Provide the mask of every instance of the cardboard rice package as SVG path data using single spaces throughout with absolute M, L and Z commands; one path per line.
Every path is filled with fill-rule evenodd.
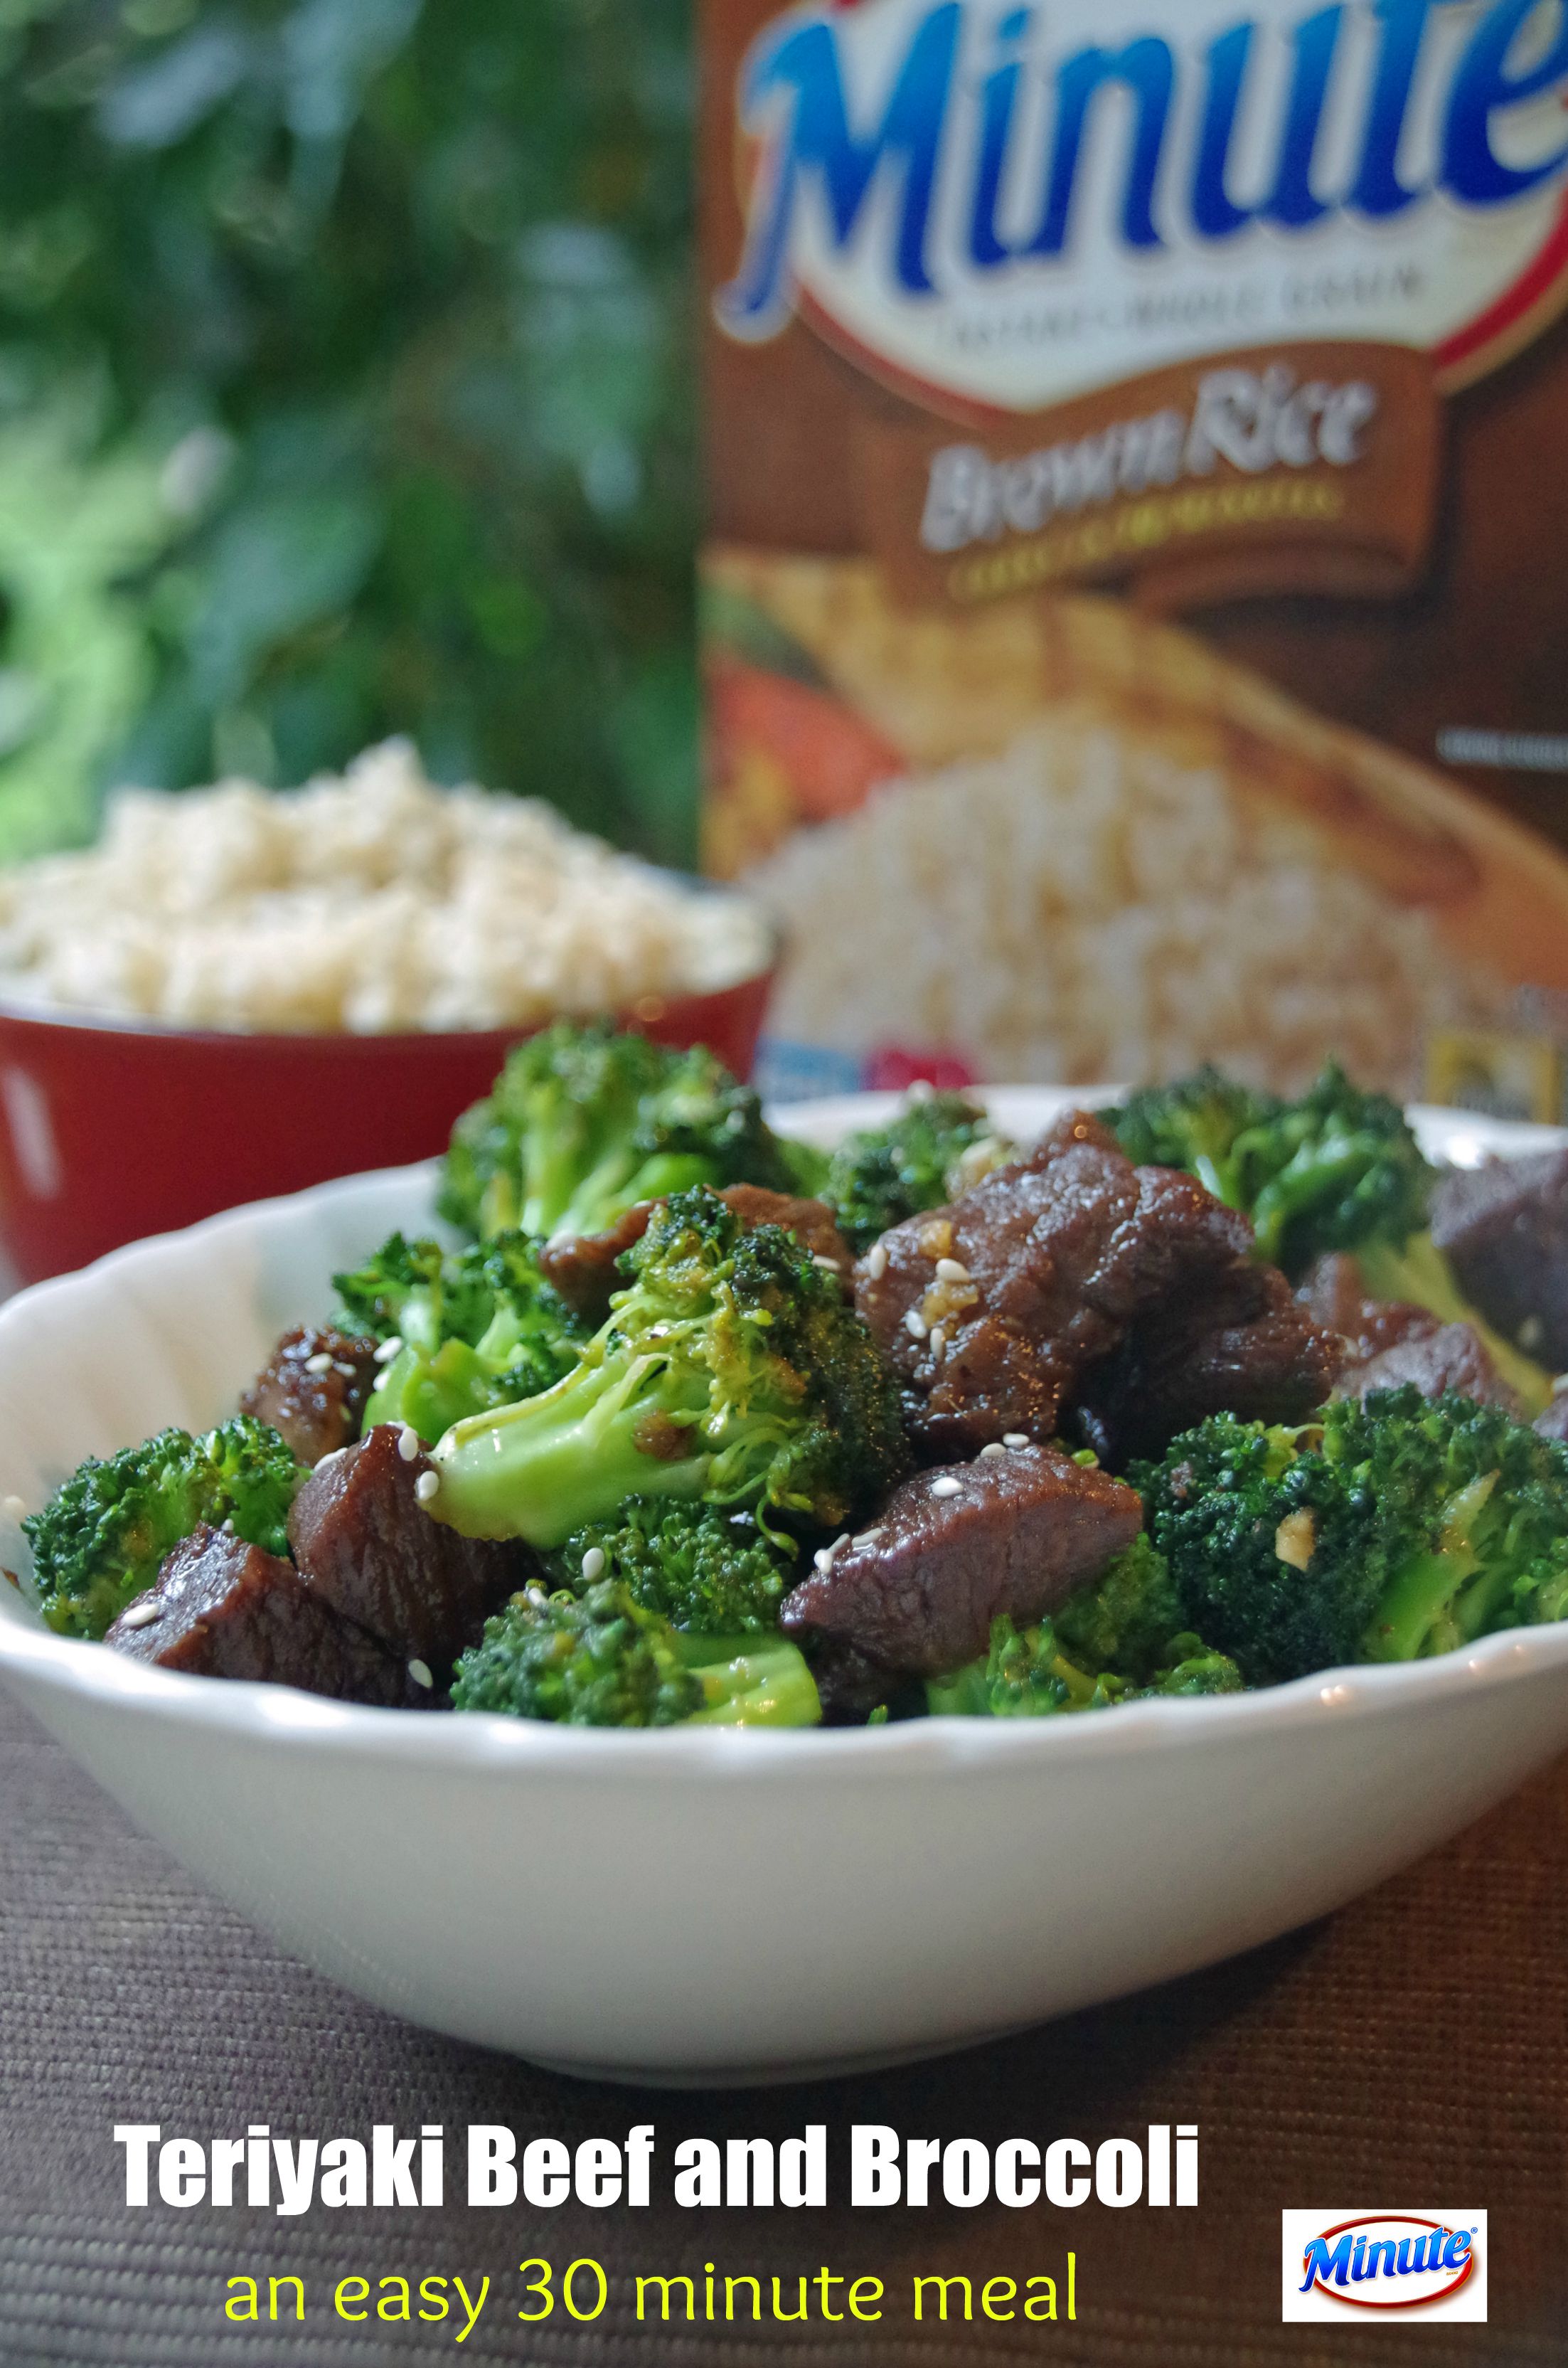
M 755 885 L 785 922 L 790 955 L 773 1019 L 773 1080 L 817 1089 L 915 1076 L 1083 1080 L 1169 1076 L 1210 1057 L 1274 1086 L 1297 1087 L 1332 1050 L 1365 1081 L 1524 1115 L 1559 1116 L 1568 998 L 1568 11 L 1558 0 L 706 0 L 703 154 L 712 506 L 704 583 L 709 868 Z

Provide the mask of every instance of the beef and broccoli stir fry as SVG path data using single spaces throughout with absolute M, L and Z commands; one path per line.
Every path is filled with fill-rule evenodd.
M 285 1336 L 233 1417 L 200 1439 L 175 1429 L 79 1470 L 26 1527 L 37 1602 L 51 1626 L 174 1670 L 283 1682 L 346 1701 L 612 1727 L 847 1724 L 928 1714 L 1040 1716 L 1273 1684 L 1335 1665 L 1444 1653 L 1494 1629 L 1568 1617 L 1568 1398 L 1551 1379 L 1568 1360 L 1568 1154 L 1437 1174 L 1397 1109 L 1330 1068 L 1293 1104 L 1205 1072 L 1102 1112 L 1070 1111 L 1034 1146 L 1010 1144 L 968 1096 L 915 1092 L 897 1117 L 824 1155 L 772 1133 L 756 1099 L 706 1053 L 674 1053 L 606 1029 L 560 1026 L 517 1048 L 490 1097 L 460 1121 L 443 1172 L 439 1208 L 459 1241 L 392 1237 L 336 1281 L 336 1304 Z

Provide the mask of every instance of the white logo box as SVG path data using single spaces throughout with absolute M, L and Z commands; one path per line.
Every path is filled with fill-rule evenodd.
M 1283 2211 L 1281 2246 L 1282 2319 L 1289 2323 L 1337 2324 L 1347 2329 L 1381 2322 L 1415 2327 L 1452 2323 L 1484 2323 L 1487 2317 L 1487 2213 L 1483 2210 L 1431 2207 L 1376 2210 L 1328 2209 Z

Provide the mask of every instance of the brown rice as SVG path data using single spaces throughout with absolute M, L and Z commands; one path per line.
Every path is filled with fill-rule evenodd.
M 15 999 L 211 1028 L 288 1032 L 466 1030 L 523 1025 L 555 1014 L 631 1008 L 643 998 L 719 989 L 763 967 L 768 934 L 756 910 L 732 894 L 705 894 L 573 830 L 545 803 L 430 784 L 410 744 L 396 740 L 364 754 L 347 772 L 279 795 L 235 780 L 196 792 L 118 791 L 98 846 L 0 872 L 0 991 Z
M 995 756 L 891 781 L 853 814 L 798 834 L 749 874 L 747 883 L 787 926 L 791 951 L 770 1024 L 780 1036 L 863 1053 L 881 1043 L 961 1052 L 986 1078 L 1073 1082 L 1169 1078 L 1208 1057 L 1258 1083 L 1298 1090 L 1332 1051 L 1359 1078 L 1407 1095 L 1420 1090 L 1423 1042 L 1434 1029 L 1488 1016 L 1499 993 L 1485 978 L 1464 974 L 1420 911 L 1395 905 L 1374 882 L 1334 860 L 1310 827 L 1243 795 L 1218 769 L 1187 767 L 1094 712 L 1061 710 Z

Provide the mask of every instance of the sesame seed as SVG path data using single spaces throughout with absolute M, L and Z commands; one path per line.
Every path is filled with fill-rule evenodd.
M 236 1527 L 233 1517 L 228 1517 L 222 1525 L 222 1533 L 230 1537 L 237 1536 Z
M 417 1501 L 424 1506 L 429 1504 L 438 1493 L 441 1486 L 440 1475 L 433 1469 L 421 1474 L 415 1484 L 415 1495 Z
M 932 1484 L 931 1494 L 938 1498 L 950 1498 L 960 1495 L 962 1485 L 959 1478 L 951 1474 L 945 1474 L 937 1478 Z
M 401 1336 L 393 1335 L 380 1344 L 374 1352 L 374 1362 L 381 1367 L 393 1360 L 402 1351 L 403 1345 Z
M 353 1380 L 356 1376 L 356 1367 L 352 1364 L 339 1360 L 334 1361 L 333 1370 L 345 1379 Z
M 865 1263 L 869 1278 L 874 1281 L 881 1281 L 885 1274 L 888 1264 L 888 1252 L 885 1243 L 880 1240 L 873 1244 L 866 1258 Z
M 156 1601 L 144 1600 L 132 1605 L 121 1617 L 120 1625 L 127 1630 L 139 1630 L 155 1623 L 162 1618 L 163 1606 Z
M 582 1558 L 581 1576 L 585 1582 L 592 1583 L 602 1577 L 606 1565 L 606 1557 L 602 1549 L 595 1546 L 585 1551 Z
M 1031 1443 L 1028 1435 L 1014 1431 L 1004 1434 L 1002 1443 L 1005 1448 L 1015 1450 L 1027 1447 Z
M 855 1536 L 851 1541 L 852 1546 L 857 1549 L 871 1544 L 883 1534 L 883 1524 L 878 1524 L 870 1529 Z
M 408 1675 L 415 1684 L 426 1690 L 431 1690 L 434 1684 L 433 1674 L 428 1666 L 423 1659 L 412 1658 L 407 1665 Z
M 2 1508 L 6 1519 L 18 1523 L 26 1516 L 27 1508 L 25 1501 L 18 1496 L 12 1494 L 4 1498 Z
M 933 1097 L 935 1089 L 931 1080 L 918 1077 L 911 1083 L 906 1091 L 906 1103 L 916 1106 L 928 1102 Z
M 836 1276 L 841 1271 L 839 1263 L 836 1259 L 822 1254 L 814 1254 L 812 1260 L 813 1265 Z
M 983 1446 L 980 1451 L 980 1459 L 984 1460 L 992 1460 L 1004 1457 L 1007 1451 L 1005 1445 L 998 1441 L 992 1441 Z
M 917 1308 L 910 1308 L 904 1318 L 905 1328 L 911 1337 L 918 1341 L 926 1338 L 928 1327 L 923 1315 Z
M 398 1438 L 398 1452 L 402 1460 L 411 1463 L 416 1460 L 422 1452 L 422 1443 L 418 1434 L 413 1427 L 405 1422 L 403 1426 Z
M 318 1473 L 327 1469 L 344 1457 L 347 1452 L 346 1448 L 340 1447 L 324 1454 L 318 1460 L 313 1468 Z
M 937 1262 L 936 1271 L 938 1281 L 960 1284 L 969 1282 L 971 1279 L 968 1269 L 961 1262 L 951 1258 L 944 1257 Z
M 947 1344 L 947 1334 L 944 1326 L 937 1325 L 932 1328 L 929 1337 L 929 1346 L 931 1354 L 935 1357 L 939 1358 L 944 1355 Z
M 314 1375 L 324 1374 L 332 1368 L 334 1360 L 329 1351 L 319 1351 L 305 1360 L 303 1369 L 308 1373 Z

